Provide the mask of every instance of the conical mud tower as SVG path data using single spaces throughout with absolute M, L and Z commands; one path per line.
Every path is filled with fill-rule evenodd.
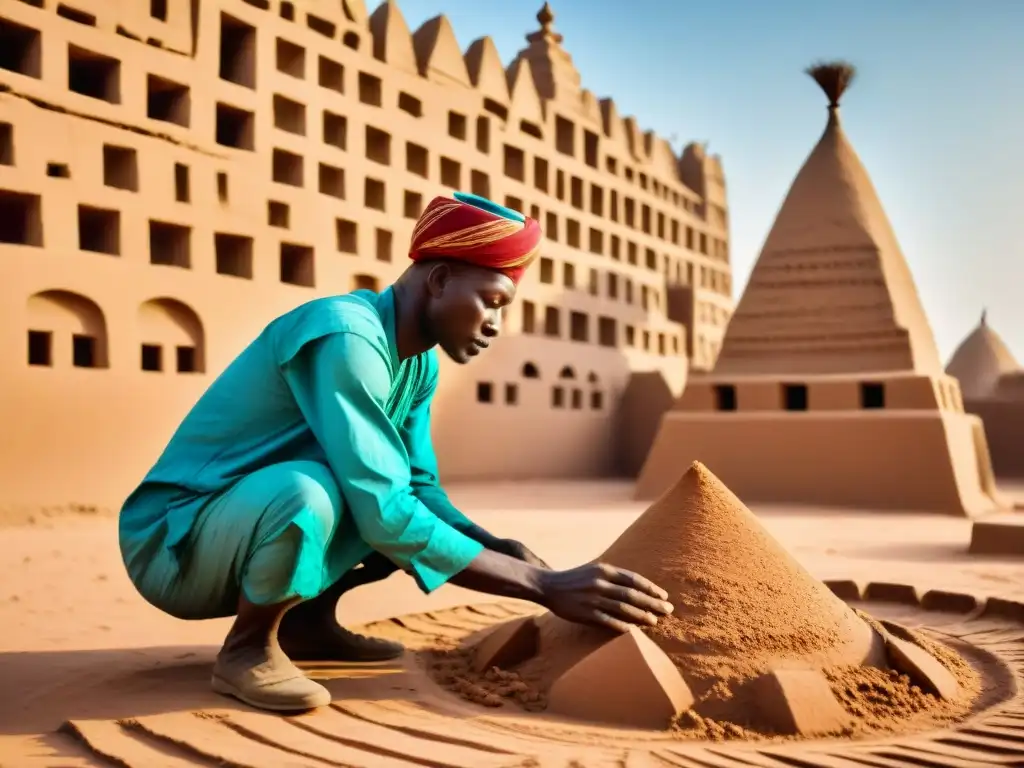
M 681 398 L 665 416 L 637 482 L 637 497 L 651 500 L 666 489 L 692 460 L 702 459 L 747 501 L 926 511 L 973 516 L 999 508 L 981 421 L 964 413 L 957 381 L 943 373 L 933 337 L 907 265 L 869 177 L 841 126 L 838 103 L 853 77 L 853 68 L 842 63 L 817 66 L 808 71 L 828 97 L 828 120 L 824 133 L 797 175 L 768 236 L 727 332 L 713 373 L 692 376 Z
M 667 590 L 675 611 L 655 627 L 622 635 L 567 622 L 549 613 L 504 625 L 474 645 L 479 667 L 509 667 L 547 693 L 550 711 L 577 718 L 643 727 L 665 727 L 684 713 L 770 732 L 809 735 L 845 732 L 851 725 L 851 715 L 839 701 L 826 674 L 836 670 L 895 667 L 912 676 L 918 685 L 955 699 L 959 692 L 953 675 L 923 648 L 890 635 L 879 625 L 873 625 L 838 598 L 779 545 L 744 504 L 703 465 L 695 462 L 688 472 L 623 533 L 598 560 L 638 572 Z

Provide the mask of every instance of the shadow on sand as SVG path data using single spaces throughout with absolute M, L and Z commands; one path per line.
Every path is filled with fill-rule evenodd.
M 161 646 L 140 648 L 0 653 L 0 677 L 5 693 L 0 699 L 0 737 L 54 732 L 68 719 L 114 719 L 208 709 L 249 709 L 245 705 L 210 691 L 210 675 L 218 646 Z M 399 662 L 354 665 L 336 664 L 302 665 L 308 675 L 329 688 L 337 701 L 347 698 L 374 700 L 402 698 L 406 687 L 399 684 L 403 665 Z M 385 679 L 395 674 L 395 686 Z

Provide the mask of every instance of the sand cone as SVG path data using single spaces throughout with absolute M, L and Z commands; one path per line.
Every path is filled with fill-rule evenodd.
M 697 463 L 618 538 L 598 560 L 637 572 L 667 590 L 675 611 L 653 628 L 633 628 L 626 636 L 567 622 L 549 613 L 536 618 L 526 633 L 511 625 L 477 648 L 478 657 L 523 659 L 522 635 L 537 655 L 513 666 L 517 674 L 548 695 L 548 709 L 559 716 L 656 730 L 674 722 L 683 727 L 706 727 L 707 722 L 732 724 L 768 733 L 822 737 L 849 734 L 864 710 L 845 706 L 834 689 L 834 679 L 842 680 L 839 690 L 847 700 L 864 685 L 884 692 L 894 670 L 909 678 L 916 687 L 948 702 L 960 697 L 960 684 L 940 660 L 911 637 L 895 637 L 882 624 L 869 624 L 798 563 L 763 527 L 753 513 L 701 463 Z
M 750 510 L 703 465 L 696 461 L 687 473 L 628 528 L 598 560 L 638 572 L 667 590 L 675 612 L 646 633 L 675 663 L 696 695 L 719 681 L 740 682 L 788 665 L 817 668 L 838 665 L 885 664 L 884 643 L 852 610 L 803 567 L 768 532 Z M 609 633 L 566 622 L 548 613 L 538 618 L 543 677 L 549 683 L 579 659 L 609 640 Z

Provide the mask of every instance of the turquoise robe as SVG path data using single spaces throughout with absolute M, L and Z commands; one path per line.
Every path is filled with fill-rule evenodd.
M 466 567 L 484 548 L 465 534 L 473 524 L 452 505 L 440 484 L 430 431 L 430 405 L 437 386 L 438 364 L 434 350 L 400 362 L 397 353 L 393 288 L 377 294 L 367 290 L 313 300 L 274 320 L 215 380 L 184 419 L 155 465 L 121 508 L 119 529 L 122 554 L 130 577 L 147 600 L 183 619 L 232 614 L 240 591 L 259 604 L 316 596 L 376 549 L 413 577 L 424 592 L 430 593 Z M 286 570 L 285 575 L 268 581 L 258 571 Z

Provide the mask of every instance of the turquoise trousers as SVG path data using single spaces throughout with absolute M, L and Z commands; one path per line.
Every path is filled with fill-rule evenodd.
M 182 619 L 207 619 L 235 615 L 241 595 L 254 604 L 271 605 L 298 598 L 310 599 L 325 591 L 373 551 L 342 526 L 353 525 L 345 514 L 341 494 L 330 468 L 313 461 L 294 461 L 270 465 L 245 477 L 223 492 L 202 500 L 193 527 L 185 539 L 173 548 L 158 546 L 147 547 L 147 556 L 126 558 L 129 574 L 143 598 L 164 612 Z

